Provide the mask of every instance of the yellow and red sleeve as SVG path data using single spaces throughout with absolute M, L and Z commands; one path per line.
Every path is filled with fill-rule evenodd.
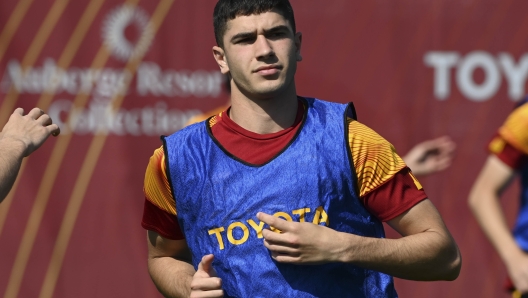
M 177 213 L 175 203 L 167 177 L 166 172 L 165 155 L 162 147 L 156 149 L 150 159 L 146 170 L 144 184 L 144 191 L 145 199 L 142 223 L 143 228 L 154 231 L 166 238 L 176 240 L 184 239 L 176 217 Z
M 506 120 L 504 124 L 500 127 L 497 133 L 493 138 L 488 145 L 488 149 L 490 153 L 496 155 L 500 160 L 513 169 L 518 169 L 525 165 L 528 161 L 528 104 L 524 104 L 512 112 Z
M 387 221 L 394 218 L 408 210 L 421 201 L 427 198 L 427 196 L 421 185 L 408 168 L 390 143 L 368 127 L 352 119 L 348 119 L 348 123 L 349 133 L 348 138 L 353 162 L 357 178 L 360 199 L 367 210 L 381 221 Z
M 141 223 L 143 228 L 154 231 L 166 238 L 176 240 L 185 239 L 178 222 L 176 205 L 167 176 L 164 149 L 161 147 L 156 149 L 150 159 L 146 170 L 144 184 L 144 193 L 145 197 L 143 217 Z M 212 127 L 218 120 L 217 116 L 210 118 L 209 125 Z M 204 119 L 211 117 L 208 114 Z

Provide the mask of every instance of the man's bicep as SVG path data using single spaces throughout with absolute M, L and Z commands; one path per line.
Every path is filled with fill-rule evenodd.
M 183 261 L 190 263 L 191 261 L 191 254 L 185 239 L 178 240 L 174 240 L 166 238 L 154 231 L 149 230 L 147 231 L 148 249 L 149 259 L 164 257 L 171 257 Z
M 448 232 L 442 219 L 438 211 L 429 199 L 425 199 L 420 202 L 398 216 L 386 222 L 402 236 L 407 236 L 428 231 L 435 231 L 443 234 Z

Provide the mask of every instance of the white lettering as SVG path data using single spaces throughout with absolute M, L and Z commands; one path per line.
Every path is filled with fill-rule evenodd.
M 52 103 L 49 109 L 49 115 L 61 129 L 61 134 L 112 134 L 122 136 L 126 135 L 139 136 L 144 135 L 151 136 L 168 135 L 183 128 L 190 118 L 201 113 L 199 110 L 188 110 L 184 111 L 176 110 L 168 110 L 166 102 L 158 102 L 153 106 L 148 106 L 131 110 L 121 109 L 114 111 L 110 102 L 96 100 L 91 102 L 87 108 L 74 108 L 72 102 L 67 100 L 57 100 Z
M 434 76 L 434 93 L 437 99 L 443 100 L 450 96 L 450 69 L 458 63 L 459 55 L 454 52 L 429 52 L 424 57 L 424 63 L 428 66 L 434 67 L 435 71 Z
M 152 95 L 159 96 L 175 97 L 173 96 L 184 97 L 192 96 L 201 97 L 216 97 L 220 94 L 222 86 L 223 78 L 222 74 L 218 71 L 207 71 L 199 70 L 192 72 L 183 70 L 179 71 L 172 70 L 162 71 L 159 65 L 151 62 L 144 62 L 138 67 L 137 84 L 137 91 L 139 95 L 144 96 Z
M 424 65 L 434 68 L 434 95 L 439 100 L 445 100 L 450 96 L 451 90 L 451 79 L 450 72 L 453 67 L 456 72 L 456 84 L 459 90 L 464 96 L 470 100 L 479 102 L 488 100 L 496 95 L 501 86 L 502 78 L 503 73 L 508 86 L 508 94 L 509 98 L 515 101 L 521 99 L 525 94 L 525 85 L 528 78 L 528 54 L 522 55 L 517 63 L 512 55 L 508 53 L 500 53 L 495 57 L 488 52 L 480 51 L 473 51 L 462 57 L 459 53 L 451 52 L 432 51 L 424 54 Z M 474 72 L 480 68 L 484 73 L 484 81 L 480 83 L 475 82 L 474 77 Z
M 525 90 L 524 86 L 528 75 L 528 54 L 524 54 L 519 60 L 518 66 L 516 66 L 513 58 L 510 54 L 506 53 L 500 53 L 498 56 L 498 60 L 502 68 L 509 85 L 508 92 L 509 98 L 517 100 L 524 96 Z
M 42 67 L 30 67 L 24 70 L 18 60 L 9 60 L 0 87 L 0 91 L 6 93 L 13 87 L 18 93 L 40 94 L 45 92 L 59 94 L 63 92 L 73 95 L 80 93 L 92 94 L 97 97 L 111 98 L 117 95 L 126 95 L 133 76 L 131 72 L 125 69 L 114 69 L 110 68 L 96 69 L 89 68 L 85 69 L 75 68 L 63 69 L 57 66 L 53 59 L 49 58 L 44 61 Z M 144 62 L 138 67 L 136 92 L 141 96 L 192 97 L 218 97 L 221 92 L 224 79 L 220 71 L 206 71 L 202 70 L 190 71 L 162 70 L 160 66 L 152 62 Z
M 495 94 L 500 86 L 501 79 L 499 70 L 492 56 L 485 52 L 477 51 L 466 55 L 459 65 L 457 73 L 457 83 L 461 93 L 471 100 L 476 101 L 486 101 Z M 485 74 L 485 79 L 480 85 L 475 83 L 473 77 L 473 73 L 477 68 L 481 68 Z

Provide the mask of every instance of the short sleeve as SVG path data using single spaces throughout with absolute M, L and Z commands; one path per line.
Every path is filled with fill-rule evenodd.
M 368 211 L 382 221 L 387 221 L 394 218 L 408 210 L 427 197 L 423 187 L 398 155 L 392 145 L 373 130 L 358 122 L 349 119 L 349 139 L 351 154 L 357 177 L 360 200 Z
M 348 138 L 352 158 L 357 177 L 360 198 L 364 196 L 389 180 L 398 172 L 406 166 L 403 160 L 396 153 L 395 149 L 392 145 L 373 130 L 355 120 L 349 119 L 348 124 L 349 125 Z
M 526 155 L 528 155 L 528 104 L 524 104 L 516 109 L 509 115 L 504 124 L 500 127 L 498 133 L 501 138 L 507 143 Z
M 177 240 L 184 239 L 176 217 L 177 213 L 175 203 L 166 174 L 165 167 L 165 156 L 162 146 L 154 151 L 154 153 L 150 159 L 145 173 L 144 188 L 145 201 L 142 222 L 142 226 L 146 229 L 155 231 L 166 238 Z

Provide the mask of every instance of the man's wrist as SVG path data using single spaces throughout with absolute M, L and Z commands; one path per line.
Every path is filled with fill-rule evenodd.
M 518 262 L 519 258 L 521 258 L 525 252 L 520 249 L 517 245 L 516 245 L 507 249 L 507 251 L 500 253 L 504 262 L 509 267 L 516 264 Z
M 12 137 L 8 135 L 3 135 L 0 139 L 0 143 L 2 143 L 4 148 L 8 148 L 14 152 L 15 152 L 19 153 L 22 157 L 26 155 L 25 152 L 27 151 L 28 147 L 26 143 L 22 140 L 21 139 Z
M 337 253 L 337 261 L 344 263 L 351 263 L 353 264 L 359 261 L 358 255 L 359 255 L 361 250 L 365 248 L 361 247 L 364 245 L 367 238 L 353 234 L 341 232 L 339 232 L 336 241 L 338 241 L 339 247 L 340 247 Z

